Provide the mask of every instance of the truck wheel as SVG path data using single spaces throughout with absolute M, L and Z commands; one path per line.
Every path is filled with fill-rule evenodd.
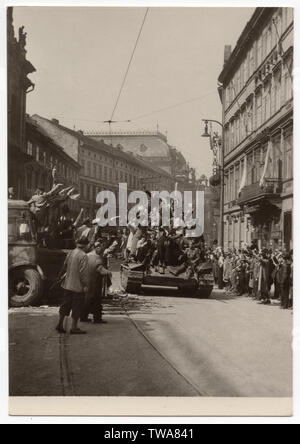
M 38 301 L 42 295 L 43 286 L 43 282 L 37 270 L 31 269 L 23 269 L 18 269 L 12 271 L 9 277 L 9 300 L 10 306 L 15 307 L 25 307 L 35 305 Z

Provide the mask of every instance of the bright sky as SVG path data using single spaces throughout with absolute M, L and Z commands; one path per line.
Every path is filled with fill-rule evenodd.
M 168 131 L 169 143 L 179 148 L 198 173 L 210 176 L 212 171 L 212 159 L 208 140 L 200 137 L 203 132 L 202 118 L 221 120 L 222 111 L 217 89 L 217 80 L 222 68 L 225 43 L 234 45 L 253 12 L 254 8 L 151 8 L 148 15 L 114 118 L 118 120 L 135 119 L 133 123 L 118 123 L 113 126 L 113 130 L 155 130 L 158 124 L 162 132 Z M 32 114 L 36 113 L 49 118 L 57 117 L 63 125 L 82 130 L 107 129 L 107 125 L 100 122 L 110 118 L 145 12 L 145 8 L 111 8 L 15 7 L 14 12 L 14 22 L 16 33 L 19 26 L 24 25 L 27 33 L 27 57 L 38 71 L 30 76 L 36 85 L 35 91 L 27 96 L 27 113 Z M 202 99 L 159 112 L 152 112 L 199 97 Z

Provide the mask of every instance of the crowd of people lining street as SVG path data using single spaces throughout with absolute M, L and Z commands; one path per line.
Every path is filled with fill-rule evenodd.
M 71 334 L 85 334 L 86 332 L 78 327 L 78 322 L 90 322 L 89 315 L 92 314 L 94 324 L 103 323 L 102 314 L 102 301 L 111 285 L 112 274 L 109 270 L 108 258 L 113 254 L 117 255 L 126 263 L 137 268 L 152 268 L 162 276 L 167 272 L 175 276 L 184 274 L 187 279 L 196 279 L 202 262 L 211 262 L 215 285 L 237 296 L 247 295 L 263 304 L 271 304 L 271 299 L 279 300 L 283 309 L 287 309 L 293 306 L 293 254 L 280 251 L 261 250 L 254 244 L 239 250 L 233 249 L 226 252 L 215 244 L 213 248 L 206 245 L 204 236 L 189 238 L 186 234 L 188 227 L 162 226 L 151 228 L 130 224 L 122 230 L 115 230 L 112 236 L 109 231 L 104 234 L 104 230 L 99 226 L 98 221 L 85 217 L 83 208 L 75 219 L 65 202 L 69 199 L 77 200 L 78 196 L 73 187 L 65 188 L 54 181 L 53 189 L 47 193 L 40 187 L 29 202 L 36 239 L 40 246 L 48 248 L 58 248 L 70 250 L 60 274 L 58 281 L 64 292 L 57 331 L 65 334 L 64 320 L 72 313 L 72 321 Z M 57 212 L 48 210 L 59 207 L 59 218 Z
M 290 253 L 278 250 L 274 251 L 266 249 L 259 250 L 255 244 L 240 250 L 232 249 L 225 253 L 221 248 L 216 248 L 211 254 L 211 259 L 213 262 L 213 271 L 215 283 L 219 289 L 225 288 L 227 291 L 238 296 L 247 295 L 263 304 L 271 304 L 271 299 L 280 301 L 281 309 L 287 309 L 293 307 L 293 250 Z
M 112 254 L 118 252 L 119 256 L 127 263 L 134 263 L 136 267 L 153 267 L 155 271 L 163 275 L 167 271 L 176 276 L 184 273 L 187 279 L 197 278 L 198 265 L 208 261 L 212 263 L 214 280 L 219 289 L 224 289 L 234 296 L 248 295 L 262 304 L 271 304 L 271 299 L 280 301 L 282 309 L 290 309 L 293 304 L 293 255 L 279 251 L 272 252 L 266 249 L 259 251 L 255 245 L 239 250 L 231 250 L 226 253 L 220 248 L 210 248 L 205 244 L 204 237 L 190 239 L 185 237 L 185 229 L 167 229 L 162 227 L 155 229 L 150 229 L 140 226 L 136 227 L 130 226 L 117 234 L 113 241 L 101 237 L 101 229 L 90 221 L 86 220 L 76 231 L 76 249 L 71 251 L 68 255 L 62 273 L 66 272 L 63 284 L 65 295 L 60 311 L 60 319 L 57 329 L 61 334 L 65 332 L 63 325 L 64 319 L 72 312 L 73 323 L 71 331 L 72 335 L 86 333 L 79 329 L 77 325 L 79 318 L 83 322 L 88 322 L 89 313 L 93 314 L 94 323 L 102 323 L 102 299 L 111 283 L 111 273 L 108 268 L 107 257 Z

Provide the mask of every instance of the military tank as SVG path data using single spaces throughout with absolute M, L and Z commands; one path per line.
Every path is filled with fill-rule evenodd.
M 121 266 L 121 285 L 124 291 L 131 294 L 140 294 L 143 288 L 152 288 L 173 289 L 177 291 L 181 296 L 188 297 L 209 298 L 213 290 L 214 283 L 212 271 L 212 264 L 209 262 L 203 262 L 197 268 L 197 277 L 190 278 L 185 271 L 177 276 L 172 272 L 172 267 L 167 267 L 164 274 L 159 273 L 154 267 L 144 267 L 141 265 L 134 263 L 123 263 Z

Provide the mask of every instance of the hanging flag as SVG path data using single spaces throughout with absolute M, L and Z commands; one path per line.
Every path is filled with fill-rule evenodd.
M 244 159 L 244 168 L 242 177 L 240 185 L 238 192 L 238 195 L 239 197 L 243 189 L 246 185 L 247 181 L 247 156 L 245 156 Z
M 265 161 L 263 172 L 260 181 L 260 186 L 261 188 L 264 186 L 265 182 L 266 175 L 268 168 L 272 146 L 272 142 L 270 141 L 269 140 Z

